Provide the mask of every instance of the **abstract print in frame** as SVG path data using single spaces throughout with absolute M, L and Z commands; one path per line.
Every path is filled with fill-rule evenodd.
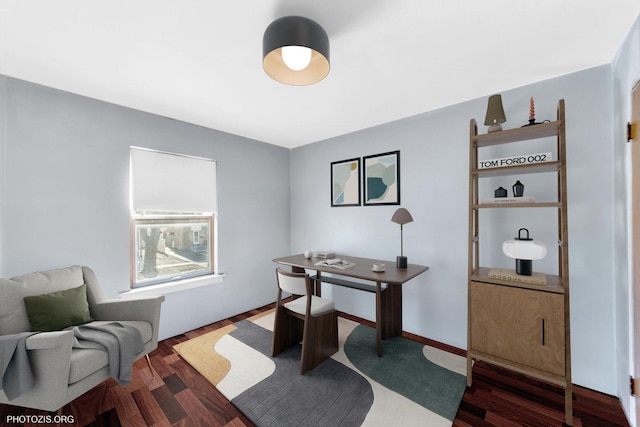
M 364 189 L 364 206 L 383 205 L 400 205 L 400 150 L 396 151 L 373 155 L 363 157 Z
M 356 158 L 346 160 L 331 162 L 331 207 L 354 206 L 360 206 L 360 158 Z

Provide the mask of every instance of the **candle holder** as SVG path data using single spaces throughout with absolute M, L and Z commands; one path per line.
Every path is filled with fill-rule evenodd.
M 536 122 L 535 119 L 535 109 L 534 100 L 532 96 L 530 99 L 530 108 L 529 123 L 522 126 L 521 127 L 536 125 L 544 123 L 549 123 L 550 121 L 549 120 L 545 120 L 542 122 Z
M 523 125 L 520 127 L 525 127 L 529 126 L 542 124 L 545 123 L 550 123 L 550 120 L 545 120 L 541 122 L 536 122 L 535 119 L 530 119 L 528 124 Z

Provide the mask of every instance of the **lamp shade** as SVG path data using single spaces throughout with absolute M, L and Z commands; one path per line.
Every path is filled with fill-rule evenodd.
M 299 16 L 287 16 L 278 19 L 271 23 L 265 31 L 263 38 L 263 67 L 266 73 L 275 80 L 290 85 L 307 85 L 317 83 L 327 76 L 330 68 L 329 55 L 329 39 L 323 28 L 313 20 Z M 290 47 L 300 47 L 304 49 L 287 49 Z
M 502 104 L 501 95 L 497 94 L 489 97 L 486 115 L 484 125 L 489 126 L 495 123 L 502 123 L 506 122 L 506 118 Z
M 398 208 L 395 212 L 392 217 L 391 221 L 398 224 L 403 225 L 414 221 L 411 215 L 407 209 L 403 208 Z
M 536 260 L 543 259 L 546 255 L 547 251 L 546 246 L 543 242 L 536 241 L 529 237 L 529 231 L 525 227 L 518 230 L 518 237 L 514 238 L 515 239 L 505 241 L 502 246 L 503 253 L 510 258 L 524 260 Z M 523 232 L 526 232 L 526 236 L 523 238 Z
M 533 260 L 538 260 L 542 259 L 546 256 L 547 250 L 546 246 L 541 242 L 533 240 L 521 240 L 516 239 L 505 241 L 502 246 L 503 253 L 507 256 L 514 259 Z

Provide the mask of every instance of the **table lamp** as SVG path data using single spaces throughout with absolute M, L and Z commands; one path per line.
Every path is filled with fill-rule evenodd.
M 396 264 L 397 262 L 397 268 L 407 268 L 408 262 L 407 257 L 403 255 L 403 225 L 413 222 L 413 218 L 407 209 L 403 208 L 399 208 L 393 215 L 391 221 L 395 223 L 400 224 L 401 228 L 401 255 L 397 257 Z
M 486 126 L 490 126 L 487 133 L 490 133 L 503 130 L 500 124 L 506 122 L 506 118 L 502 104 L 501 95 L 497 94 L 489 97 L 486 115 L 484 123 Z
M 536 241 L 529 237 L 529 231 L 525 227 L 518 230 L 518 236 L 512 240 L 508 240 L 503 243 L 502 250 L 505 255 L 516 260 L 516 274 L 530 276 L 532 275 L 532 260 L 537 260 L 542 259 L 546 256 L 547 250 L 543 242 Z M 522 230 L 526 231 L 526 237 L 522 237 Z

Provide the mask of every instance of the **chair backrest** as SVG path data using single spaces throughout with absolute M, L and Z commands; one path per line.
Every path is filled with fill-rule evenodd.
M 0 279 L 0 335 L 15 334 L 21 332 L 29 331 L 31 327 L 23 299 L 26 296 L 40 295 L 73 288 L 80 286 L 84 283 L 83 271 L 80 266 L 72 266 L 66 268 L 37 272 L 15 277 L 8 279 Z
M 87 286 L 87 297 L 90 309 L 95 305 L 106 299 L 106 298 L 99 282 L 95 274 L 91 268 L 85 266 L 81 266 L 82 270 L 84 282 Z
M 278 286 L 284 291 L 292 294 L 299 295 L 307 295 L 307 291 L 308 287 L 307 282 L 310 280 L 308 274 L 304 273 L 292 273 L 286 272 L 278 268 L 276 270 Z

